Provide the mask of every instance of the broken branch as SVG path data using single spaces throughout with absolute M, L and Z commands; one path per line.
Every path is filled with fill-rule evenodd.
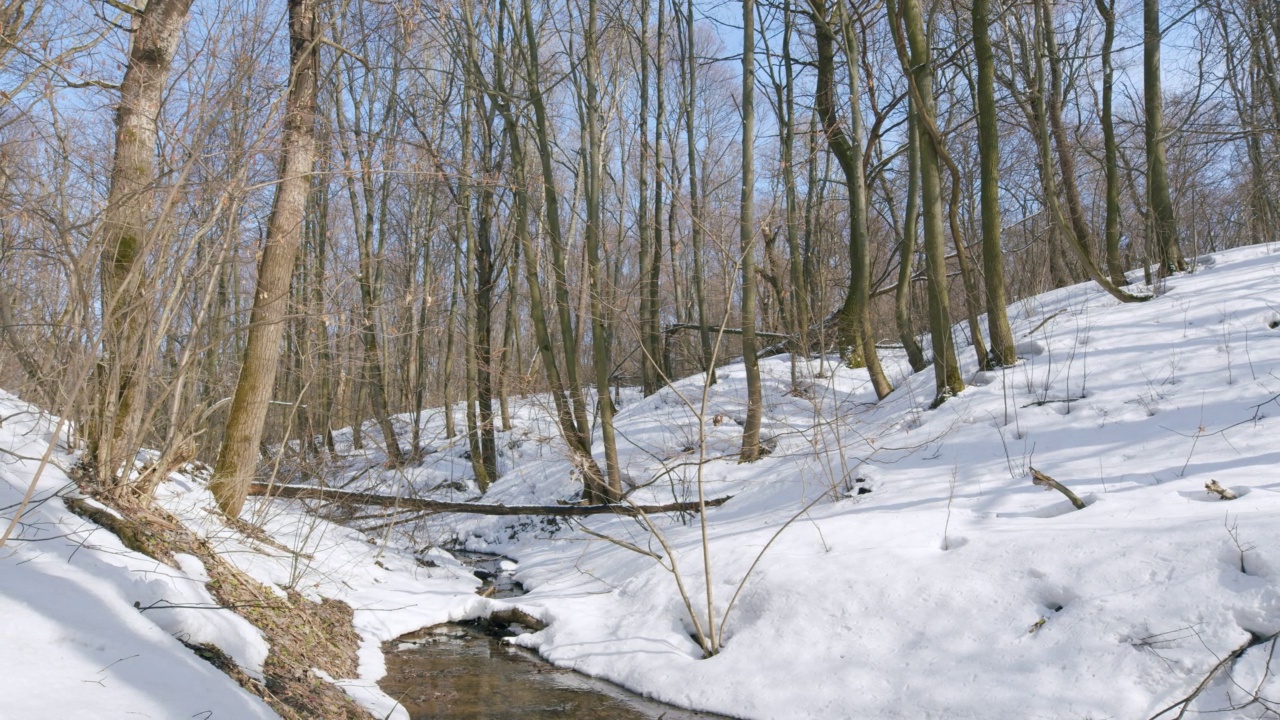
M 1078 511 L 1083 509 L 1087 506 L 1076 494 L 1053 478 L 1033 468 L 1029 468 L 1032 476 L 1034 485 L 1055 489 L 1064 495 L 1073 505 Z
M 1223 500 L 1233 500 L 1238 497 L 1237 493 L 1230 489 L 1222 486 L 1213 478 L 1204 486 L 1207 492 L 1218 495 Z

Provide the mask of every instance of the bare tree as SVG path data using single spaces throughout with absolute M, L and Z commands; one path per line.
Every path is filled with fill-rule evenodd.
M 149 338 L 151 292 L 145 292 L 143 260 L 153 241 L 155 162 L 159 117 L 175 52 L 192 0 L 155 0 L 133 13 L 136 24 L 116 112 L 115 151 L 110 184 L 101 226 L 103 253 L 101 267 L 102 347 L 98 370 L 98 403 L 87 433 L 91 456 L 101 482 L 109 487 L 118 482 L 117 474 L 124 463 L 132 461 L 132 451 L 140 440 L 153 358 Z
M 1160 21 L 1160 0 L 1143 0 L 1143 87 L 1146 116 L 1145 123 L 1147 186 L 1151 231 L 1159 261 L 1159 271 L 1162 276 L 1185 270 L 1187 266 L 1180 246 L 1168 176 L 1165 128 L 1163 110 L 1161 47 L 1163 32 Z
M 936 103 L 930 45 L 918 0 L 900 0 L 889 0 L 890 20 L 903 72 L 907 75 L 912 99 L 916 104 L 915 111 L 911 116 L 920 135 L 922 206 L 930 323 L 935 381 L 935 407 L 964 389 L 964 382 L 960 375 L 951 329 L 948 294 L 941 191 L 939 135 L 936 131 Z
M 741 303 L 742 349 L 745 369 L 747 401 L 740 458 L 742 462 L 753 462 L 761 456 L 760 434 L 763 404 L 756 340 L 756 284 L 754 198 L 755 190 L 754 146 L 755 138 L 754 90 L 755 82 L 755 29 L 754 0 L 742 0 L 743 36 L 742 71 L 742 151 L 740 205 L 739 221 L 742 283 Z
M 279 182 L 268 222 L 243 361 L 210 488 L 222 511 L 233 518 L 239 515 L 255 472 L 264 423 L 273 392 L 295 255 L 302 239 L 303 221 L 316 147 L 317 98 L 319 74 L 317 44 L 320 38 L 317 25 L 317 0 L 289 0 L 290 70 L 281 147 Z

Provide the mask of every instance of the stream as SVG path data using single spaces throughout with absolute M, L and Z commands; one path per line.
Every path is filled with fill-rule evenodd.
M 549 664 L 532 651 L 510 644 L 502 639 L 528 631 L 522 625 L 480 620 L 434 626 L 410 633 L 384 645 L 388 675 L 378 683 L 384 692 L 397 699 L 408 711 L 413 720 L 617 720 L 715 718 L 722 716 L 699 713 L 649 700 L 613 684 Z M 505 558 L 480 553 L 454 552 L 455 556 L 474 570 L 484 584 L 478 592 L 489 597 L 506 598 L 520 596 L 525 591 L 512 579 L 514 564 Z

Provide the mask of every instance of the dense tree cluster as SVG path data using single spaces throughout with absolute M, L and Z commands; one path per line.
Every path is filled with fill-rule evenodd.
M 256 3 L 12 0 L 0 7 L 0 383 L 73 419 L 87 479 L 105 492 L 146 494 L 159 472 L 133 472 L 138 448 L 158 449 L 153 471 L 195 458 L 213 465 L 218 502 L 235 514 L 269 445 L 321 464 L 335 453 L 333 429 L 353 426 L 355 445 L 378 442 L 392 465 L 411 462 L 425 450 L 419 422 L 428 409 L 465 402 L 465 428 L 445 414 L 448 434 L 465 434 L 479 489 L 499 479 L 497 432 L 511 426 L 508 397 L 543 393 L 590 501 L 616 500 L 625 490 L 617 460 L 612 387 L 635 384 L 651 395 L 671 380 L 744 358 L 749 386 L 741 459 L 759 457 L 762 396 L 756 358 L 769 353 L 831 353 L 867 370 L 879 398 L 893 390 L 878 356 L 886 343 L 901 346 L 916 371 L 932 363 L 939 404 L 964 387 L 957 354 L 971 351 L 985 368 L 1017 362 L 1005 307 L 1014 298 L 1089 279 L 1123 302 L 1146 300 L 1199 253 L 1275 239 L 1280 178 L 1280 13 L 1271 0 L 1097 1 L 745 0 L 732 6 L 683 0 L 468 0 L 440 3 L 308 0 Z M 794 391 L 803 391 L 805 367 L 793 361 Z

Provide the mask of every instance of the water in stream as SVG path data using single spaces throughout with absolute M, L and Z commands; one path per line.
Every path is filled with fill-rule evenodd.
M 481 621 L 434 626 L 400 638 L 387 646 L 387 675 L 379 684 L 384 691 L 405 706 L 413 720 L 614 720 L 713 718 L 719 716 L 697 713 L 650 701 L 607 682 L 550 665 L 529 650 L 506 643 L 498 636 L 518 632 Z M 499 557 L 474 554 L 458 554 L 486 583 L 480 592 L 504 598 L 522 594 L 522 589 L 511 580 L 510 563 Z

